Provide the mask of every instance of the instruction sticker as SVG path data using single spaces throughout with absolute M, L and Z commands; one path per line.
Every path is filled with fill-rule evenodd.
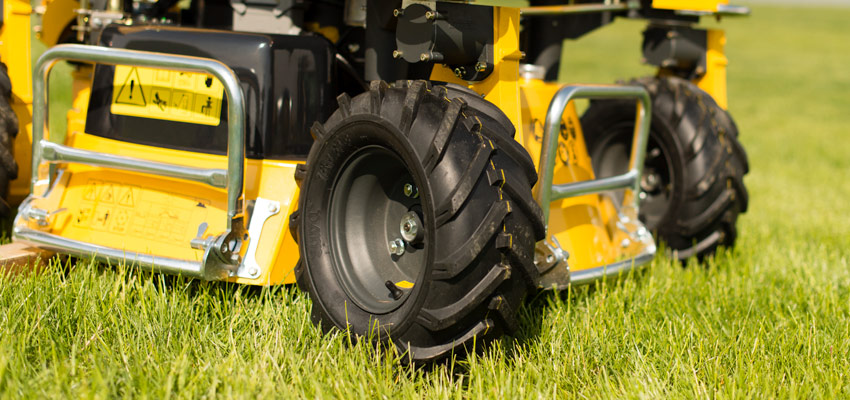
M 89 180 L 83 191 L 83 197 L 78 210 L 72 212 L 73 217 L 72 222 L 77 228 L 127 235 L 148 241 L 152 240 L 171 244 L 185 242 L 196 235 L 198 223 L 207 219 L 210 201 L 206 199 L 191 197 L 175 193 L 163 192 L 125 183 L 96 180 Z
M 223 85 L 215 78 L 208 74 L 166 70 L 122 65 L 117 65 L 115 69 L 111 110 L 112 114 L 216 126 L 220 123 L 220 117 L 223 95 Z

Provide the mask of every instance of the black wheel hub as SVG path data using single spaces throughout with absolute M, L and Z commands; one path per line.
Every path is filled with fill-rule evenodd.
M 370 146 L 359 150 L 348 159 L 338 175 L 331 194 L 329 221 L 337 221 L 329 226 L 334 272 L 342 288 L 353 302 L 369 313 L 380 314 L 391 312 L 400 306 L 409 296 L 415 284 L 422 280 L 427 260 L 427 253 L 423 240 L 404 240 L 422 236 L 421 209 L 416 183 L 400 158 L 388 149 L 378 146 Z M 418 231 L 412 236 L 408 233 L 418 222 Z

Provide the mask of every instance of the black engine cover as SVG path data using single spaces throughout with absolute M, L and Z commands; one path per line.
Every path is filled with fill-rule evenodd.
M 101 40 L 103 46 L 201 57 L 215 59 L 229 66 L 238 75 L 246 103 L 246 150 L 249 158 L 296 159 L 305 158 L 313 141 L 308 128 L 316 121 L 325 121 L 334 109 L 337 86 L 334 60 L 335 52 L 330 42 L 319 36 L 301 36 L 273 35 L 159 26 L 113 26 L 104 30 Z M 103 137 L 147 145 L 218 154 L 225 154 L 227 144 L 227 105 L 225 100 L 221 108 L 221 118 L 218 126 L 213 126 L 112 114 L 110 108 L 113 92 L 114 66 L 98 65 L 95 70 L 85 132 Z

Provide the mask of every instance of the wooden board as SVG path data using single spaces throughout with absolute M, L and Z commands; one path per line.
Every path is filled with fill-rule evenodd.
M 50 251 L 39 248 L 30 243 L 19 241 L 8 244 L 0 245 L 0 273 L 7 274 L 37 273 L 48 261 L 55 253 Z

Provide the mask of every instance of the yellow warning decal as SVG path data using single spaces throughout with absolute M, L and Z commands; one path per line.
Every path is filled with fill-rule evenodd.
M 111 110 L 113 114 L 216 126 L 220 123 L 220 117 L 223 95 L 223 85 L 215 78 L 207 74 L 155 69 L 151 68 L 117 65 L 115 69 Z
M 76 210 L 71 205 L 72 223 L 76 228 L 108 232 L 135 237 L 149 241 L 159 241 L 171 244 L 178 243 L 186 243 L 196 234 L 198 223 L 206 220 L 211 202 L 206 199 L 186 196 L 181 194 L 160 191 L 123 183 L 97 180 L 88 180 L 83 192 L 83 198 Z

